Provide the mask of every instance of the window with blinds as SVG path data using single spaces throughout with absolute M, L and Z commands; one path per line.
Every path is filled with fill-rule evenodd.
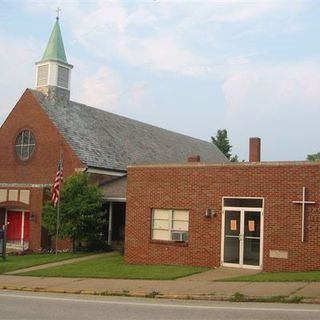
M 152 239 L 156 240 L 179 241 L 184 242 L 188 240 L 189 220 L 189 210 L 161 209 L 153 209 L 152 214 Z

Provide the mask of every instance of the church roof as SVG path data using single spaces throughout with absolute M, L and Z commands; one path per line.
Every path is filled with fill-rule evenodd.
M 67 64 L 67 60 L 63 43 L 59 22 L 59 18 L 57 18 L 55 23 L 50 37 L 46 48 L 42 58 L 41 61 L 45 61 L 52 60 L 59 61 Z
M 182 163 L 187 161 L 188 156 L 193 155 L 200 155 L 201 161 L 208 162 L 227 162 L 226 158 L 214 144 L 134 120 L 118 115 L 65 99 L 57 100 L 50 99 L 40 92 L 35 90 L 30 90 L 42 107 L 81 160 L 84 163 L 89 167 L 114 170 L 126 170 L 127 165 L 134 164 L 177 163 Z

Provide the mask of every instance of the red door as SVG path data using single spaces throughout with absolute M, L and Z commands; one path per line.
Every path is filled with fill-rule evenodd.
M 7 240 L 13 240 L 11 241 L 21 240 L 21 236 L 22 218 L 22 212 L 20 211 L 8 211 L 7 214 Z
M 7 240 L 16 241 L 21 241 L 22 221 L 23 213 L 20 211 L 8 211 L 7 214 Z M 30 213 L 25 211 L 24 216 L 24 224 L 23 233 L 24 241 L 29 241 L 29 219 Z

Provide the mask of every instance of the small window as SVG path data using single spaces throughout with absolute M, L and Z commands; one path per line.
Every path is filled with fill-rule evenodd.
M 188 240 L 189 218 L 189 211 L 185 210 L 156 209 L 154 209 L 152 213 L 152 239 L 157 240 L 178 241 L 185 242 Z
M 35 140 L 33 134 L 28 130 L 22 130 L 18 135 L 16 139 L 15 150 L 16 148 L 16 153 L 20 160 L 25 161 L 29 159 L 32 155 L 34 151 L 35 145 Z
M 224 207 L 238 207 L 257 208 L 263 208 L 263 199 L 259 198 L 224 198 Z

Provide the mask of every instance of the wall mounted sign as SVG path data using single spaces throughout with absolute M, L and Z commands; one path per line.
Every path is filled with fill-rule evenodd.
M 237 231 L 237 220 L 231 220 L 230 223 L 230 230 L 233 231 Z
M 255 230 L 255 220 L 249 220 L 248 223 L 248 228 L 249 232 L 254 232 Z

